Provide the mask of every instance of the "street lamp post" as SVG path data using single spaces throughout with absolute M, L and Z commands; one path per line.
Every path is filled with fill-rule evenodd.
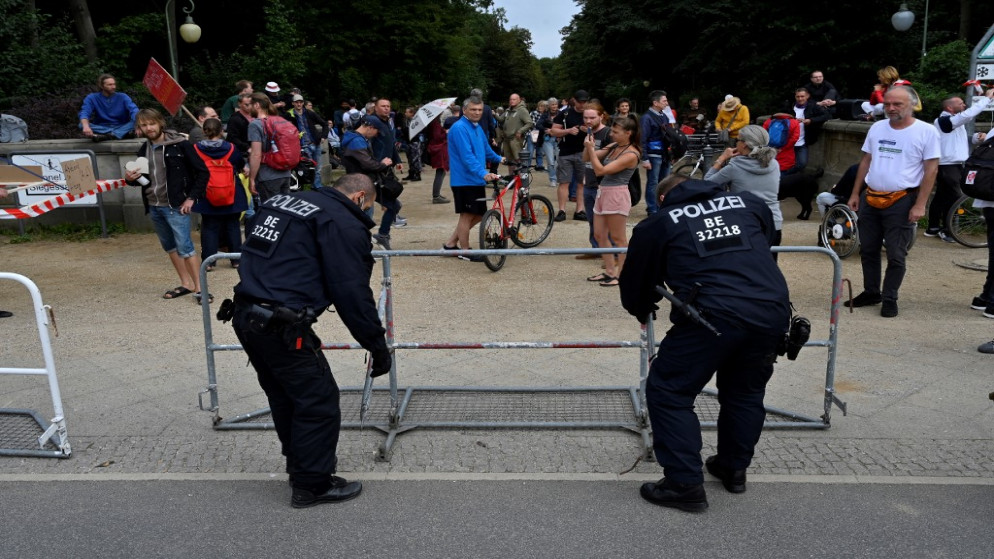
M 891 18 L 892 25 L 896 31 L 907 31 L 913 25 L 915 18 L 915 14 L 909 10 L 906 3 L 901 3 L 898 12 L 894 13 Z M 929 4 L 929 0 L 925 0 L 925 10 L 923 34 L 921 55 L 922 65 L 926 54 L 928 20 Z
M 175 0 L 167 0 L 165 10 L 166 23 L 172 74 L 173 78 L 179 81 L 178 75 L 176 26 L 175 17 Z M 183 12 L 187 15 L 185 22 L 179 29 L 179 33 L 185 42 L 190 43 L 196 43 L 201 36 L 201 28 L 193 21 L 192 14 L 195 8 L 194 0 L 190 0 L 190 8 L 183 8 Z

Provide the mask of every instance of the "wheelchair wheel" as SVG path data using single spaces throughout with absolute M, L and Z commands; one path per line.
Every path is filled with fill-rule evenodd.
M 846 258 L 859 250 L 859 244 L 858 231 L 856 226 L 857 218 L 855 213 L 847 205 L 837 204 L 830 207 L 826 213 L 819 233 L 822 245 L 832 249 L 841 258 Z
M 975 248 L 983 248 L 988 246 L 987 237 L 987 225 L 981 209 L 973 207 L 973 198 L 966 196 L 962 196 L 953 204 L 947 216 L 947 221 L 949 232 L 955 240 L 966 247 Z

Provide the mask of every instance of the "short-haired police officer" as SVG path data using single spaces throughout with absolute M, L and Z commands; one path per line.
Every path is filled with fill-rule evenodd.
M 676 297 L 693 306 L 721 335 L 673 310 L 670 317 L 673 325 L 661 343 L 647 380 L 646 396 L 653 433 L 655 457 L 664 470 L 664 479 L 641 486 L 641 497 L 655 504 L 687 511 L 704 511 L 708 506 L 703 483 L 700 423 L 694 411 L 694 400 L 716 372 L 719 395 L 718 453 L 707 460 L 707 469 L 733 493 L 745 492 L 745 470 L 749 465 L 765 419 L 763 400 L 779 344 L 788 330 L 790 315 L 787 284 L 769 250 L 776 232 L 771 211 L 759 198 L 747 192 L 730 194 L 714 183 L 672 176 L 658 184 L 659 211 L 635 226 L 620 280 L 620 294 L 624 309 L 644 323 L 662 296 L 654 289 L 665 282 Z
M 240 283 L 235 286 L 233 326 L 267 396 L 293 490 L 291 506 L 299 508 L 354 498 L 362 491 L 361 483 L 334 476 L 341 419 L 338 387 L 310 324 L 331 304 L 354 338 L 372 354 L 374 376 L 388 372 L 392 361 L 369 283 L 373 265 L 370 229 L 374 224 L 363 212 L 374 204 L 374 185 L 366 175 L 347 175 L 330 188 L 295 194 L 276 194 L 262 205 L 249 226 L 239 269 Z

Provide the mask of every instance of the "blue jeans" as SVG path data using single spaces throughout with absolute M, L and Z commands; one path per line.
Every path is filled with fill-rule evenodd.
M 594 237 L 593 228 L 594 212 L 593 210 L 598 192 L 598 188 L 590 188 L 584 187 L 583 196 L 585 210 L 589 227 L 589 241 L 592 248 L 600 248 Z
M 239 225 L 239 213 L 214 215 L 210 214 L 203 214 L 201 218 L 201 258 L 205 260 L 217 253 L 222 234 L 227 238 L 229 251 L 234 253 L 241 252 L 241 233 Z
M 379 235 L 389 236 L 390 229 L 401 209 L 402 205 L 399 199 L 384 199 L 379 201 L 380 205 L 385 209 L 382 216 L 379 228 Z
M 149 206 L 149 216 L 152 221 L 161 246 L 167 253 L 176 251 L 181 258 L 188 258 L 195 255 L 195 248 L 190 234 L 191 224 L 189 214 L 181 214 L 180 210 L 166 206 Z
M 304 148 L 307 152 L 309 156 L 315 163 L 315 176 L 312 185 L 312 189 L 318 189 L 322 187 L 320 172 L 321 149 L 320 144 L 312 144 Z
M 789 175 L 798 173 L 804 170 L 808 161 L 808 149 L 806 144 L 801 146 L 794 146 L 795 161 L 795 165 L 791 168 L 781 173 L 781 175 Z
M 658 200 L 655 195 L 656 185 L 669 174 L 669 162 L 663 155 L 648 155 L 647 158 L 650 163 L 651 167 L 646 173 L 645 197 L 647 213 L 651 215 L 658 211 Z
M 558 153 L 558 146 L 553 138 L 546 136 L 542 145 L 542 152 L 545 158 L 545 166 L 549 174 L 550 185 L 557 186 L 556 168 Z
M 91 122 L 90 127 L 94 134 L 112 134 L 116 139 L 121 139 L 127 134 L 134 131 L 134 122 L 129 120 L 128 122 L 121 124 L 96 124 Z M 78 128 L 82 130 L 82 123 L 78 124 Z

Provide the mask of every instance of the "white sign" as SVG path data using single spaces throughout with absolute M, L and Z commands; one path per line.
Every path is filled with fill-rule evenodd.
M 52 197 L 70 192 L 70 188 L 66 184 L 66 176 L 62 168 L 62 162 L 83 158 L 89 158 L 95 169 L 95 158 L 92 152 L 84 151 L 80 152 L 46 153 L 27 153 L 11 154 L 11 164 L 23 166 L 41 166 L 43 179 L 52 183 L 44 186 L 36 186 L 17 192 L 19 205 L 28 206 Z M 95 206 L 99 204 L 99 195 L 69 202 L 66 206 Z

